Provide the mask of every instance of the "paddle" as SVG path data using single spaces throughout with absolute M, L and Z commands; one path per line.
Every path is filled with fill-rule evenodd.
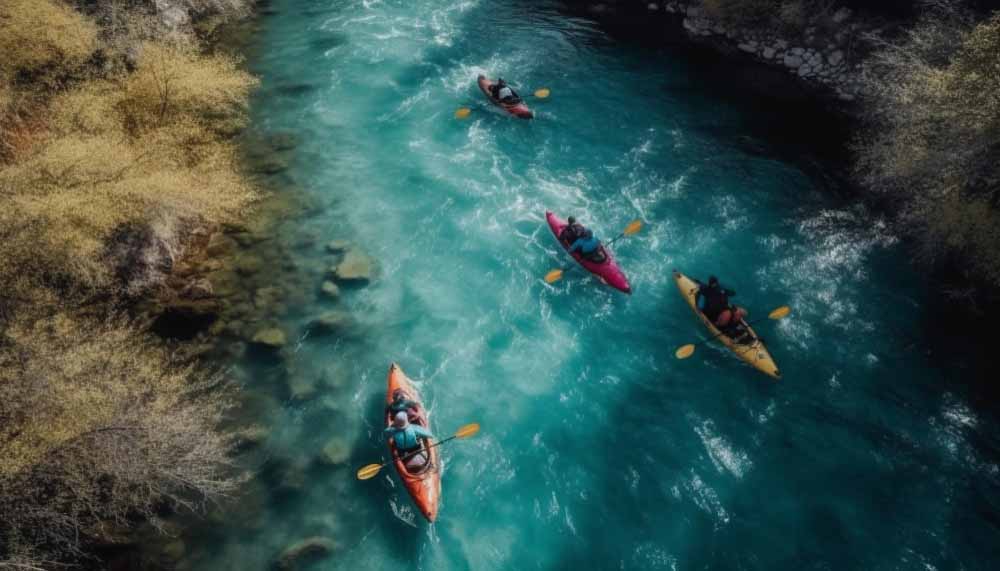
M 695 347 L 713 340 L 725 333 L 721 332 L 709 338 L 694 344 L 688 344 L 681 347 L 674 353 L 677 359 L 685 359 L 691 356 L 695 351 Z M 766 320 L 764 319 L 779 320 L 789 315 L 791 308 L 788 306 L 781 306 L 770 312 L 766 318 L 759 319 L 747 324 L 747 326 Z
M 605 247 L 609 246 L 621 238 L 627 236 L 637 233 L 642 227 L 642 220 L 636 219 L 628 224 L 621 234 L 620 234 L 606 244 L 604 244 Z M 576 262 L 559 269 L 554 269 L 547 273 L 544 279 L 545 282 L 550 284 L 561 279 L 565 271 L 570 269 L 576 265 Z
M 471 115 L 472 109 L 467 107 L 457 109 L 453 116 L 457 119 L 466 119 Z M 548 88 L 540 88 L 533 93 L 533 96 L 540 99 L 548 98 L 552 91 Z
M 439 441 L 425 448 L 421 448 L 399 458 L 404 461 L 426 449 L 432 448 L 443 444 L 457 438 L 463 439 L 473 436 L 479 431 L 480 427 L 479 423 L 472 423 L 461 427 L 454 435 Z M 359 480 L 365 480 L 370 479 L 377 475 L 381 469 L 393 461 L 380 464 L 370 464 L 363 467 L 357 471 L 356 475 Z

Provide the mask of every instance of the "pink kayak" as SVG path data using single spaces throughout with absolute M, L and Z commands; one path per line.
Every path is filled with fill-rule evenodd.
M 494 84 L 483 75 L 478 75 L 478 84 L 480 88 L 490 101 L 516 117 L 524 119 L 531 119 L 533 114 L 526 104 L 522 100 L 514 104 L 507 104 L 502 102 L 493 96 L 489 88 Z
M 572 257 L 587 270 L 598 277 L 603 283 L 630 295 L 631 290 L 628 280 L 614 259 L 613 255 L 602 245 L 600 249 L 604 250 L 605 258 L 604 262 L 597 263 L 584 258 L 579 252 L 573 252 Z M 561 219 L 551 212 L 547 211 L 546 218 L 549 226 L 557 240 L 562 230 L 567 226 L 567 222 Z M 564 249 L 568 250 L 571 245 L 559 240 Z

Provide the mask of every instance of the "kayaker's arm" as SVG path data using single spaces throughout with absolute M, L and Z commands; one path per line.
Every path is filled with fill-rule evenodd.
M 434 435 L 429 431 L 418 425 L 410 425 L 413 429 L 415 434 L 419 437 L 430 439 L 434 440 Z

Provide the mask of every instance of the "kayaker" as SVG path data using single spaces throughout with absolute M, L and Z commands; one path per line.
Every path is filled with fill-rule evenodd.
M 697 304 L 700 311 L 721 331 L 734 339 L 741 338 L 746 332 L 742 326 L 743 320 L 748 312 L 743 308 L 730 304 L 729 298 L 736 295 L 735 291 L 723 287 L 715 275 L 709 277 L 707 285 L 699 283 L 699 288 L 697 294 Z
M 516 94 L 507 84 L 504 79 L 498 78 L 497 82 L 491 86 L 491 91 L 494 97 L 503 103 L 512 104 L 517 103 L 520 99 Z
M 410 423 L 406 410 L 395 413 L 392 426 L 387 427 L 384 432 L 393 439 L 396 449 L 401 457 L 421 449 L 420 439 L 434 439 L 433 433 L 420 426 Z M 424 467 L 428 460 L 426 453 L 416 453 L 404 462 L 408 470 L 416 471 Z
M 570 216 L 568 219 L 567 224 L 560 232 L 559 239 L 565 243 L 571 245 L 581 236 L 583 235 L 586 229 L 583 225 L 578 223 L 575 217 Z
M 388 407 L 388 412 L 394 416 L 400 412 L 407 412 L 408 418 L 411 422 L 419 413 L 418 410 L 419 404 L 415 401 L 408 399 L 405 393 L 401 390 L 398 389 L 393 395 L 393 401 Z
M 606 258 L 600 241 L 590 229 L 584 228 L 575 241 L 573 241 L 567 252 L 571 254 L 579 250 L 582 256 L 588 260 L 597 263 L 603 262 Z

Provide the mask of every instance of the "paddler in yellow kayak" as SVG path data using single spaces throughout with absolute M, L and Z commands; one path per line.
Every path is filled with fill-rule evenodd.
M 729 298 L 736 295 L 736 291 L 722 287 L 717 277 L 713 275 L 708 278 L 708 284 L 698 281 L 699 288 L 696 295 L 698 309 L 722 332 L 738 343 L 744 343 L 752 340 L 743 324 L 748 313 L 744 308 L 736 306 L 730 304 Z

